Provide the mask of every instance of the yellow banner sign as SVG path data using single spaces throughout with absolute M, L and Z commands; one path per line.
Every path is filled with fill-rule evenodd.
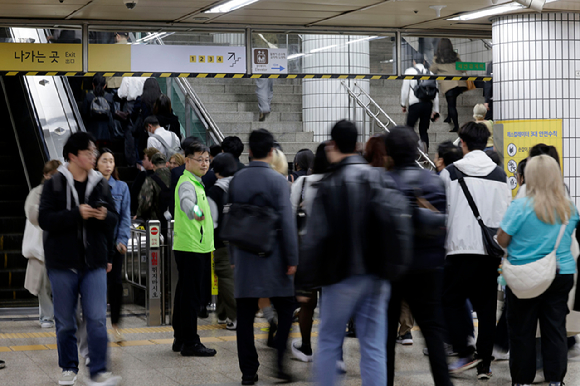
M 0 70 L 7 71 L 82 71 L 82 44 L 42 44 L 20 43 L 0 43 Z
M 503 136 L 504 140 L 504 165 L 505 171 L 508 177 L 510 187 L 512 190 L 512 196 L 515 197 L 519 188 L 517 177 L 517 168 L 520 162 L 528 157 L 530 149 L 534 146 L 541 143 L 548 145 L 554 146 L 557 150 L 560 157 L 560 164 L 563 165 L 562 154 L 562 120 L 556 119 L 550 120 L 534 120 L 506 121 L 496 122 L 499 124 L 503 124 L 504 130 Z

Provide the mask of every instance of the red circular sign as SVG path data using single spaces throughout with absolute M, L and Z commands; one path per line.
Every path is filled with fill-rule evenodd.
M 160 230 L 156 227 L 152 227 L 151 230 L 151 234 L 153 235 L 157 235 L 159 231 Z

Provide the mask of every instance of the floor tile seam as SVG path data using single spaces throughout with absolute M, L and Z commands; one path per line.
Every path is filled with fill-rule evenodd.
M 57 344 L 38 344 L 36 345 L 1 346 L 0 347 L 0 352 L 27 352 L 51 350 L 52 351 L 57 350 Z M 119 343 L 109 342 L 109 348 L 137 347 L 159 345 L 167 345 L 172 343 L 170 342 L 155 342 L 161 339 L 152 339 L 148 340 L 139 340 L 129 341 Z M 223 336 L 221 337 L 201 337 L 202 344 L 204 342 L 204 338 L 213 339 L 218 339 L 222 342 L 232 342 L 237 341 L 237 336 Z M 254 339 L 261 340 L 267 339 L 267 334 L 256 334 Z M 289 337 L 295 338 L 300 336 L 300 333 L 291 333 Z M 312 337 L 317 337 L 318 333 L 312 331 Z M 170 338 L 165 340 L 171 340 Z

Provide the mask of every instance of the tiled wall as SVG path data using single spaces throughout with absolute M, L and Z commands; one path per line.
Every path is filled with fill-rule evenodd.
M 342 80 L 334 79 L 304 79 L 302 84 L 303 88 L 303 131 L 308 132 L 314 132 L 314 142 L 320 142 L 328 139 L 332 125 L 340 119 L 354 120 L 362 133 L 368 132 L 369 123 L 365 123 L 365 115 L 363 109 L 355 105 L 342 84 Z M 369 42 L 365 40 L 361 41 L 362 36 L 328 35 L 304 35 L 303 44 L 303 52 L 321 49 L 313 55 L 308 55 L 303 58 L 303 72 L 312 73 L 364 74 L 369 72 L 370 64 Z M 355 82 L 369 93 L 369 80 L 345 80 L 345 83 L 351 87 Z M 356 40 L 356 43 L 348 43 Z
M 533 14 L 501 16 L 493 21 L 494 98 L 494 120 L 563 119 L 563 161 L 564 179 L 576 204 L 580 205 L 580 180 L 576 177 L 580 167 L 580 132 L 580 115 L 580 77 L 576 77 L 576 71 L 580 71 L 580 14 L 572 13 L 553 13 Z

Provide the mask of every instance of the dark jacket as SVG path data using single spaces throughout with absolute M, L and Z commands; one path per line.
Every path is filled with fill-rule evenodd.
M 333 167 L 330 173 L 317 185 L 318 189 L 307 223 L 306 237 L 302 238 L 301 253 L 301 265 L 307 266 L 300 270 L 306 274 L 301 277 L 300 289 L 313 288 L 337 283 L 351 276 L 378 273 L 373 268 L 381 265 L 380 253 L 372 253 L 369 244 L 368 220 L 371 209 L 369 202 L 373 189 L 391 189 L 394 193 L 395 187 L 394 183 L 383 170 L 369 166 L 365 159 L 357 155 L 348 157 Z
M 290 192 L 286 178 L 275 171 L 266 163 L 254 161 L 247 167 L 237 173 L 232 180 L 229 187 L 229 202 L 246 204 L 258 194 L 262 194 L 251 204 L 262 206 L 270 206 L 280 215 L 280 226 L 277 238 L 277 245 L 270 256 L 265 258 L 253 253 L 244 251 L 235 246 L 231 247 L 230 260 L 235 267 L 234 271 L 235 281 L 235 298 L 290 297 L 295 296 L 294 287 L 294 277 L 286 274 L 288 266 L 298 266 L 298 245 L 296 224 L 290 201 Z
M 111 262 L 114 251 L 115 230 L 118 220 L 114 201 L 108 183 L 99 173 L 91 171 L 88 178 L 85 202 L 90 205 L 101 201 L 107 209 L 107 216 L 105 220 L 89 219 L 84 221 L 80 214 L 78 202 L 76 196 L 73 178 L 66 164 L 58 168 L 59 172 L 45 182 L 39 209 L 39 225 L 45 231 L 44 238 L 45 263 L 48 269 L 85 269 L 107 268 L 107 262 Z M 84 242 L 84 264 L 80 252 L 83 246 Z M 84 231 L 84 241 L 82 236 Z
M 136 215 L 138 209 L 139 203 L 139 196 L 143 185 L 144 185 L 146 178 L 150 176 L 155 172 L 152 170 L 145 170 L 138 173 L 134 180 L 130 189 L 131 209 L 131 214 Z
M 141 189 L 139 196 L 139 205 L 137 211 L 137 217 L 147 220 L 159 220 L 165 222 L 163 215 L 166 209 L 159 206 L 167 204 L 170 206 L 173 201 L 169 202 L 163 200 L 163 196 L 161 196 L 163 189 L 152 177 L 156 174 L 167 187 L 171 190 L 171 177 L 170 170 L 166 167 L 160 167 L 151 175 L 147 177 Z M 174 189 L 171 196 L 174 200 Z
M 114 122 L 113 118 L 115 111 L 114 103 L 112 94 L 106 92 L 104 96 L 109 104 L 110 112 L 109 116 L 105 118 L 96 118 L 91 115 L 91 102 L 95 99 L 95 95 L 91 92 L 89 92 L 84 99 L 82 107 L 82 113 L 83 121 L 88 132 L 89 132 L 94 136 L 96 140 L 109 140 L 112 138 L 111 134 L 114 129 Z
M 447 205 L 445 187 L 443 180 L 436 174 L 427 170 L 422 169 L 417 166 L 408 166 L 406 167 L 398 167 L 388 173 L 393 179 L 398 187 L 408 198 L 411 204 L 415 204 L 415 192 L 419 192 L 420 196 L 424 198 L 442 213 L 446 213 Z M 446 234 L 436 239 L 428 239 L 415 237 L 413 258 L 411 269 L 434 269 L 443 267 L 446 252 L 445 249 L 445 242 Z
M 493 102 L 493 81 L 487 81 L 489 82 L 484 82 L 484 87 L 483 85 L 484 93 L 485 103 L 489 103 Z M 493 62 L 489 62 L 487 66 L 487 68 L 486 75 L 491 76 L 493 76 Z

